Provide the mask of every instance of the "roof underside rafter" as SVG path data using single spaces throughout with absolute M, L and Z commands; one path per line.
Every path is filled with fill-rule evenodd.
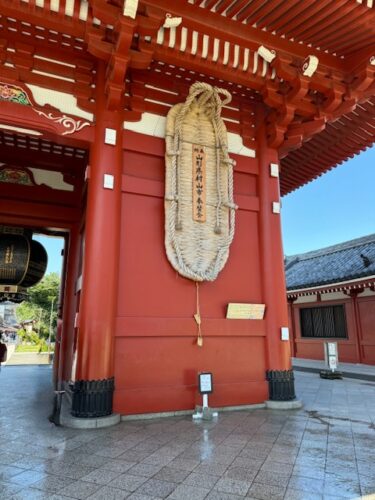
M 125 120 L 138 120 L 144 111 L 165 115 L 171 105 L 185 97 L 190 84 L 197 80 L 206 80 L 229 89 L 234 97 L 231 107 L 224 110 L 224 117 L 230 131 L 242 134 L 248 147 L 255 147 L 254 103 L 264 103 L 267 114 L 267 132 L 270 146 L 278 148 L 282 159 L 281 193 L 286 194 L 374 142 L 374 73 L 375 9 L 372 0 L 318 0 L 302 2 L 298 0 L 150 0 L 89 0 L 0 0 L 0 26 L 5 35 L 0 40 L 1 55 L 0 60 L 3 81 L 23 82 L 76 94 L 80 108 L 93 112 L 95 67 L 98 58 L 107 64 L 107 104 L 111 108 L 123 106 Z M 166 16 L 175 21 L 170 28 L 163 27 Z M 135 16 L 126 15 L 138 5 L 138 10 Z

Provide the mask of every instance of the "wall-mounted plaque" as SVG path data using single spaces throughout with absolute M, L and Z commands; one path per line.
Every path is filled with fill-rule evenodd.
M 265 304 L 259 304 L 237 303 L 229 303 L 228 305 L 226 318 L 229 319 L 260 319 L 260 320 L 264 318 L 265 308 Z

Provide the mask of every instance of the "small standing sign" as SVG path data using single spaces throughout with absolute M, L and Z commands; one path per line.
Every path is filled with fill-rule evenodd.
M 335 371 L 337 368 L 337 342 L 327 342 L 326 345 L 326 361 L 330 370 Z
M 209 394 L 213 392 L 212 373 L 205 372 L 207 373 L 199 373 L 198 377 L 199 381 L 199 391 L 202 395 L 205 394 Z
M 340 379 L 342 378 L 342 372 L 337 371 L 338 365 L 338 349 L 337 342 L 325 342 L 324 345 L 325 361 L 328 369 L 321 370 L 320 375 L 321 378 Z
M 213 382 L 212 373 L 208 372 L 198 373 L 198 389 L 202 397 L 202 406 L 197 406 L 194 414 L 193 415 L 193 419 L 212 420 L 213 417 L 217 417 L 218 413 L 213 411 L 208 405 L 208 394 L 211 394 L 213 391 Z

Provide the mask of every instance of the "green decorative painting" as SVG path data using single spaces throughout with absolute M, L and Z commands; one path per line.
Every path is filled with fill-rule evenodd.
M 7 84 L 0 82 L 0 101 L 5 101 L 17 103 L 23 105 L 30 106 L 32 105 L 28 96 L 26 92 L 21 88 L 13 85 Z
M 27 171 L 18 169 L 14 169 L 5 167 L 0 169 L 0 182 L 25 185 L 28 186 L 32 186 L 35 184 L 32 180 L 31 176 Z

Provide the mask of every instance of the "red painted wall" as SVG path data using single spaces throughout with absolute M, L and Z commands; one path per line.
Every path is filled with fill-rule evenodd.
M 369 297 L 358 297 L 358 305 L 360 321 L 361 335 L 361 343 L 364 363 L 371 364 L 375 364 L 375 296 Z
M 265 348 L 265 320 L 225 320 L 228 302 L 262 303 L 259 245 L 259 201 L 257 195 L 258 161 L 252 158 L 238 157 L 235 175 L 235 201 L 240 207 L 236 215 L 236 232 L 227 264 L 215 282 L 200 284 L 200 301 L 204 344 L 201 349 L 196 345 L 197 329 L 193 316 L 196 311 L 196 290 L 195 283 L 178 275 L 167 261 L 164 245 L 164 140 L 127 133 L 124 155 L 121 236 L 117 321 L 115 347 L 115 381 L 114 411 L 124 414 L 190 409 L 200 401 L 196 386 L 198 371 L 212 371 L 214 379 L 214 393 L 210 398 L 210 405 L 219 406 L 259 403 L 267 399 L 268 390 L 265 380 L 266 361 Z
M 330 301 L 294 304 L 292 308 L 289 304 L 290 318 L 291 342 L 294 343 L 295 350 L 294 355 L 299 358 L 324 360 L 324 342 L 330 339 L 313 339 L 301 337 L 300 318 L 300 308 L 313 307 L 344 304 L 345 308 L 348 337 L 347 339 L 337 339 L 339 354 L 339 361 L 345 362 L 356 363 L 375 364 L 375 295 L 361 298 L 359 294 L 358 303 L 360 331 L 357 334 L 354 305 L 353 301 L 349 296 L 347 300 Z M 294 328 L 291 320 L 293 315 L 294 319 Z

